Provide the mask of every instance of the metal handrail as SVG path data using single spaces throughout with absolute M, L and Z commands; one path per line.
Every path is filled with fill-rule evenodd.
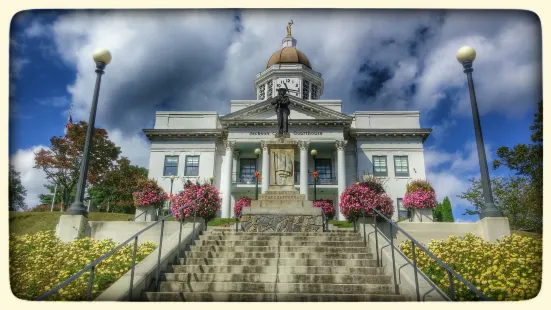
M 133 219 L 131 220 L 134 221 L 142 215 L 148 211 L 146 210 L 144 211 L 137 216 Z M 129 220 L 130 222 L 130 219 Z
M 82 275 L 87 271 L 90 270 L 90 275 L 86 300 L 90 298 L 93 285 L 95 267 L 104 260 L 116 252 L 129 243 L 134 239 L 133 258 L 131 273 L 131 277 L 129 291 L 129 300 L 132 300 L 132 296 L 134 273 L 136 262 L 135 263 L 137 247 L 138 236 L 161 222 L 160 244 L 158 248 L 159 252 L 157 266 L 157 273 L 155 285 L 155 289 L 157 290 L 159 286 L 160 272 L 160 263 L 164 226 L 164 222 L 177 211 L 181 211 L 185 208 L 194 205 L 193 234 L 193 241 L 196 237 L 195 230 L 196 212 L 197 206 L 195 202 L 201 198 L 197 198 L 196 200 L 184 205 L 178 209 L 172 211 L 167 215 L 151 224 L 123 242 L 113 249 L 86 266 L 78 272 L 39 297 L 37 301 L 43 300 L 49 297 Z M 181 248 L 181 235 L 184 216 L 182 216 L 180 220 L 179 240 L 177 258 L 179 259 Z
M 493 300 L 481 292 L 473 285 L 469 281 L 465 279 L 445 263 L 439 259 L 404 230 L 397 225 L 379 211 L 375 209 L 369 209 L 378 214 L 373 217 L 373 223 L 376 243 L 378 243 L 378 231 L 376 218 L 379 216 L 391 225 L 390 236 L 387 240 L 390 239 L 390 243 L 392 248 L 392 260 L 395 286 L 396 284 L 396 273 L 394 253 L 395 248 L 414 268 L 414 272 L 417 300 L 417 301 L 421 301 L 419 286 L 417 261 L 415 251 L 415 247 L 419 248 L 446 270 L 450 284 L 449 290 L 450 296 L 447 296 L 449 300 L 455 300 L 455 293 L 453 279 L 455 277 L 469 288 L 473 292 L 483 300 L 488 301 Z M 394 244 L 392 234 L 393 232 L 393 228 L 400 232 L 411 241 L 413 264 Z M 441 292 L 440 288 L 435 285 L 422 271 L 421 274 L 437 292 Z M 378 244 L 376 245 L 377 261 L 379 261 L 379 257 Z M 363 210 L 364 222 L 364 237 L 365 239 L 365 210 Z M 383 233 L 382 235 L 386 237 Z

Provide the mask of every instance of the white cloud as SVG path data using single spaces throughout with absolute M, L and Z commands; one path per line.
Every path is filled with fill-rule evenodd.
M 41 170 L 33 168 L 34 164 L 34 153 L 46 147 L 42 145 L 38 145 L 28 149 L 23 149 L 19 150 L 10 158 L 10 162 L 20 174 L 22 184 L 27 191 L 25 202 L 28 208 L 32 208 L 40 203 L 38 195 L 48 193 L 47 189 L 44 186 L 46 179 L 46 174 Z
M 427 173 L 427 179 L 433 184 L 439 201 L 443 200 L 447 196 L 450 200 L 454 208 L 469 206 L 469 202 L 456 196 L 468 190 L 471 184 L 469 180 L 471 177 L 480 178 L 480 171 L 477 148 L 475 141 L 469 141 L 463 147 L 457 151 L 452 153 L 438 150 L 433 147 L 425 150 L 424 154 Z M 492 158 L 490 145 L 486 145 L 487 162 L 491 163 Z
M 108 130 L 110 140 L 112 140 L 117 146 L 121 147 L 121 155 L 129 158 L 132 164 L 148 168 L 149 164 L 149 154 L 150 146 L 149 142 L 146 138 L 139 135 L 135 135 L 127 136 L 123 134 L 120 130 L 116 129 L 112 130 Z
M 25 29 L 25 35 L 31 38 L 41 37 L 42 36 L 50 34 L 49 27 L 51 26 L 48 24 L 44 24 L 41 20 L 37 19 L 35 19 L 31 22 L 30 26 Z

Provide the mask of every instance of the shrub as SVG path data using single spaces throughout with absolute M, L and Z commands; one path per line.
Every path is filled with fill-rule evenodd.
M 242 212 L 243 207 L 250 207 L 251 205 L 251 198 L 247 197 L 241 197 L 235 204 L 234 209 L 234 213 L 235 217 L 240 217 Z
M 333 201 L 331 200 L 318 200 L 313 203 L 313 207 L 319 208 L 323 208 L 322 209 L 325 215 L 328 219 L 332 219 L 334 217 L 335 213 L 335 209 L 333 205 Z
M 391 217 L 394 209 L 393 204 L 393 200 L 384 192 L 378 192 L 364 183 L 356 183 L 344 189 L 346 190 L 341 194 L 340 203 L 341 212 L 350 222 L 362 216 L 362 209 L 366 211 L 366 215 L 371 216 L 373 215 L 371 209 L 375 208 L 386 216 Z
M 19 236 L 12 234 L 9 240 L 9 260 L 10 282 L 12 291 L 16 297 L 26 300 L 34 300 L 73 275 L 102 255 L 115 248 L 117 244 L 111 240 L 103 240 L 99 241 L 88 238 L 83 238 L 69 243 L 61 242 L 55 235 L 53 231 L 44 231 L 35 234 Z M 133 243 L 122 248 L 104 261 L 96 266 L 92 294 L 92 298 L 96 297 L 129 270 L 132 265 Z M 86 296 L 90 272 L 87 272 L 51 296 L 48 300 L 84 300 Z M 150 242 L 146 242 L 138 246 L 136 254 L 136 263 L 142 260 L 155 249 L 156 245 Z
M 471 233 L 463 237 L 452 236 L 445 240 L 433 240 L 427 247 L 431 252 L 486 295 L 495 300 L 503 300 L 516 301 L 534 298 L 538 293 L 541 287 L 542 273 L 542 240 L 512 235 L 492 243 L 487 242 Z M 447 274 L 442 267 L 426 255 L 426 253 L 416 248 L 416 255 L 419 268 L 436 284 L 445 292 L 449 291 L 449 282 Z M 479 300 L 478 296 L 472 292 L 465 285 L 454 278 L 455 295 L 457 300 Z M 411 243 L 406 241 L 400 245 L 401 251 L 411 259 Z
M 133 193 L 134 205 L 136 207 L 144 207 L 152 205 L 157 208 L 161 207 L 164 201 L 168 198 L 166 194 L 162 188 L 153 180 L 149 179 L 140 184 L 141 190 L 137 191 Z
M 424 180 L 415 180 L 406 186 L 406 193 L 403 199 L 403 206 L 408 209 L 411 208 L 415 209 L 430 208 L 436 208 L 438 203 L 437 203 L 435 191 L 428 181 Z
M 51 210 L 51 205 L 41 204 L 43 205 L 38 205 L 31 209 L 28 209 L 25 211 L 30 212 L 50 212 Z M 54 205 L 53 211 L 55 212 L 55 211 L 59 212 L 60 210 L 60 206 L 58 205 Z
M 174 197 L 171 205 L 171 209 L 174 213 L 173 214 L 176 219 L 180 220 L 183 214 L 184 218 L 193 217 L 194 207 L 196 212 L 196 216 L 201 217 L 207 222 L 216 217 L 217 212 L 221 209 L 221 198 L 218 190 L 213 186 L 209 184 L 201 184 L 198 182 L 193 183 L 188 180 L 184 185 L 184 190 Z M 178 211 L 178 210 L 185 205 L 189 205 L 182 210 Z

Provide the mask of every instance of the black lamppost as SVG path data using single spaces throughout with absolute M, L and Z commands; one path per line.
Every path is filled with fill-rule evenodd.
M 94 52 L 93 57 L 96 64 L 96 68 L 95 72 L 97 73 L 96 82 L 88 125 L 86 138 L 77 186 L 77 190 L 75 200 L 71 206 L 67 211 L 67 214 L 72 215 L 82 215 L 86 217 L 88 216 L 88 212 L 83 202 L 88 171 L 89 158 L 91 151 L 91 145 L 96 114 L 98 100 L 101 81 L 101 77 L 104 72 L 105 67 L 111 62 L 112 57 L 110 52 L 106 49 L 99 49 Z
M 256 184 L 255 195 L 255 199 L 258 200 L 258 191 L 259 177 L 260 177 L 258 174 L 258 159 L 261 153 L 261 150 L 258 148 L 256 148 L 254 152 L 256 156 L 255 168 L 256 168 L 255 174 Z
M 316 192 L 317 178 L 317 171 L 314 171 L 314 175 L 313 173 L 314 179 L 314 203 L 317 199 L 316 198 Z M 315 167 L 315 162 L 317 155 L 317 151 L 316 149 L 312 149 L 311 151 L 311 155 L 313 159 L 314 163 L 314 169 Z
M 458 61 L 463 65 L 464 71 L 467 75 L 473 118 L 480 168 L 484 200 L 485 202 L 480 214 L 480 219 L 487 217 L 503 217 L 502 213 L 497 208 L 493 200 L 487 163 L 479 115 L 477 105 L 472 74 L 473 71 L 472 64 L 476 57 L 476 52 L 471 46 L 464 46 L 458 50 L 456 56 Z
M 171 204 L 173 197 L 173 183 L 177 176 L 171 174 L 170 179 L 171 184 L 170 191 L 169 205 L 168 208 L 170 212 L 171 210 Z M 158 217 L 158 213 L 157 216 Z M 158 218 L 156 219 L 158 220 Z

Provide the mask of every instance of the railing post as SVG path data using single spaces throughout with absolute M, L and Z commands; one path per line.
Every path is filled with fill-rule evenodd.
M 195 229 L 196 213 L 196 203 L 193 204 L 194 209 L 193 226 L 192 236 L 193 236 L 192 240 L 193 244 L 195 244 L 195 240 L 196 236 Z M 205 225 L 207 224 L 206 222 Z
M 88 286 L 87 294 L 86 299 L 87 301 L 90 300 L 91 295 L 93 286 L 95 271 L 95 267 L 94 265 L 91 269 Z
M 455 292 L 454 288 L 453 277 L 451 273 L 452 272 L 447 271 L 448 277 L 450 284 L 449 290 L 450 294 L 450 299 L 451 297 L 452 301 L 455 301 Z
M 136 262 L 135 264 L 136 258 L 137 247 L 138 241 L 138 236 L 136 236 L 134 240 L 133 254 L 132 261 L 131 275 L 129 293 L 129 301 L 132 301 L 133 289 L 133 284 L 135 268 Z
M 378 230 L 377 226 L 376 215 L 375 211 L 372 212 L 373 218 L 374 227 L 375 233 L 375 242 L 377 262 L 377 266 L 380 266 L 380 261 L 378 245 Z
M 416 289 L 417 301 L 421 301 L 419 289 L 418 275 L 417 272 L 417 262 L 415 250 L 415 244 L 413 240 L 411 240 L 412 250 L 413 263 L 414 271 L 415 285 Z
M 164 220 L 162 220 L 161 223 L 161 229 L 159 247 L 158 259 L 157 270 L 156 284 L 155 286 L 157 292 L 159 288 L 160 272 L 160 265 L 161 259 L 162 245 L 164 229 Z
M 367 247 L 367 239 L 365 227 L 366 225 L 366 219 L 365 215 L 366 213 L 365 209 L 362 209 L 363 221 L 363 223 L 364 245 L 365 246 Z
M 395 255 L 394 250 L 393 231 L 393 226 L 391 222 L 390 224 L 390 235 L 389 237 L 391 245 L 392 261 L 393 275 L 395 290 L 396 295 L 400 294 L 399 293 L 399 288 L 397 282 L 396 270 Z
M 179 262 L 181 251 L 181 237 L 183 224 L 184 214 L 182 210 L 181 215 L 180 221 L 179 234 L 178 248 L 177 259 L 178 264 Z
M 237 215 L 235 218 L 235 223 L 236 223 L 235 228 L 236 234 L 238 231 L 238 224 L 239 218 Z

